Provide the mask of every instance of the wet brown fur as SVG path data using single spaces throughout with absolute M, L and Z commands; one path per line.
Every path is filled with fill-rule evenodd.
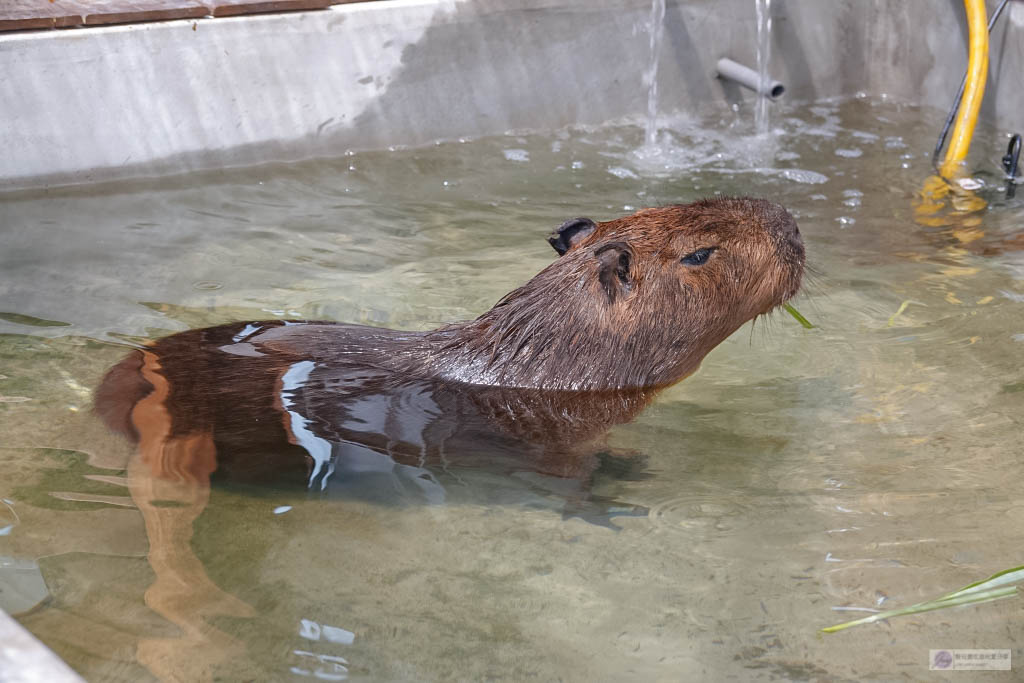
M 550 389 L 597 390 L 656 387 L 672 384 L 696 370 L 703 357 L 743 323 L 783 303 L 799 290 L 805 255 L 794 220 L 782 207 L 761 199 L 718 199 L 640 211 L 633 215 L 604 223 L 523 286 L 513 291 L 475 321 L 455 324 L 425 335 L 429 353 L 412 360 L 412 365 L 426 366 L 439 377 L 482 384 Z M 620 244 L 630 256 L 626 281 L 606 274 L 621 264 L 602 261 L 602 249 Z M 716 248 L 706 265 L 688 268 L 679 260 L 703 246 Z
M 189 331 L 167 337 L 129 355 L 108 373 L 95 395 L 95 410 L 111 428 L 141 442 L 149 432 L 179 440 L 205 433 L 215 445 L 218 471 L 235 470 L 243 480 L 272 477 L 290 467 L 306 478 L 312 463 L 291 432 L 290 419 L 282 405 L 282 376 L 297 364 L 308 362 L 316 368 L 292 395 L 316 434 L 334 443 L 361 443 L 403 462 L 417 462 L 429 451 L 469 452 L 496 440 L 513 439 L 516 453 L 536 452 L 535 470 L 562 473 L 573 447 L 632 417 L 662 388 L 694 372 L 706 354 L 745 322 L 776 307 L 798 291 L 805 255 L 794 220 L 782 207 L 761 199 L 717 199 L 641 211 L 619 219 L 592 225 L 590 234 L 581 233 L 558 259 L 476 319 L 422 334 L 336 323 L 252 323 L 254 331 L 241 338 L 245 323 Z M 426 394 L 440 411 L 425 430 L 426 449 L 400 447 L 398 434 L 373 434 L 348 428 L 352 408 L 371 397 L 396 407 Z M 164 387 L 163 412 L 141 411 L 157 380 Z M 716 249 L 704 265 L 686 265 L 681 259 L 700 248 Z M 397 409 L 394 425 L 422 416 Z M 193 459 L 207 473 L 209 453 Z

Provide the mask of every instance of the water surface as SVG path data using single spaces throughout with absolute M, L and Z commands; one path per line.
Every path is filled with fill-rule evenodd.
M 874 609 L 912 604 L 1024 562 L 1024 503 L 1020 449 L 1024 394 L 1024 201 L 1002 201 L 996 164 L 1006 143 L 996 130 L 978 131 L 974 165 L 989 209 L 967 214 L 914 212 L 941 115 L 929 110 L 864 99 L 792 106 L 775 112 L 775 147 L 766 150 L 744 136 L 750 122 L 733 115 L 665 121 L 655 153 L 638 125 L 501 137 L 290 165 L 0 197 L 0 587 L 22 623 L 90 680 L 644 680 L 888 680 L 925 678 L 929 648 L 1011 648 L 1018 669 L 1022 664 L 1020 600 L 926 614 L 821 637 L 817 630 Z M 647 206 L 718 195 L 762 195 L 786 204 L 798 219 L 815 273 L 795 303 L 818 327 L 806 331 L 782 313 L 745 327 L 710 354 L 699 373 L 663 394 L 632 423 L 612 429 L 610 448 L 637 455 L 637 469 L 598 471 L 588 495 L 650 514 L 611 516 L 611 526 L 566 512 L 567 494 L 495 472 L 470 472 L 445 480 L 449 495 L 443 504 L 400 504 L 261 487 L 213 487 L 208 499 L 167 503 L 175 538 L 153 539 L 124 483 L 132 446 L 104 429 L 90 413 L 91 390 L 130 345 L 185 329 L 241 320 L 307 317 L 417 330 L 477 315 L 555 258 L 545 235 L 568 217 L 611 219 Z M 159 587 L 153 561 L 192 578 L 186 587 Z M 186 548 L 181 554 L 147 560 L 153 546 Z

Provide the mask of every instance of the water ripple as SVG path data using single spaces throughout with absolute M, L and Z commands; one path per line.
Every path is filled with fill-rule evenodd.
M 685 496 L 669 498 L 651 506 L 649 518 L 656 527 L 676 532 L 690 533 L 699 532 L 727 532 L 735 530 L 741 520 L 753 511 L 754 506 L 726 496 L 707 494 L 693 494 Z

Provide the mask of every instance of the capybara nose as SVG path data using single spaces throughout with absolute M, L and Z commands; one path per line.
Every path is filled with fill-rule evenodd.
M 765 212 L 768 214 L 770 224 L 783 236 L 791 239 L 795 238 L 800 239 L 800 233 L 796 222 L 793 216 L 782 205 L 771 202 L 767 202 L 769 209 Z
M 803 244 L 799 229 L 795 219 L 783 206 L 773 202 L 765 201 L 764 215 L 766 219 L 766 225 L 779 239 L 780 244 L 787 243 L 797 250 L 802 252 Z
M 800 232 L 797 224 L 795 220 L 787 210 L 786 215 L 788 220 L 783 223 L 783 231 L 785 235 L 791 238 L 800 238 Z
M 803 251 L 803 244 L 801 235 L 797 224 L 795 220 L 789 212 L 785 211 L 786 220 L 782 223 L 782 234 L 787 243 L 795 250 L 801 252 Z

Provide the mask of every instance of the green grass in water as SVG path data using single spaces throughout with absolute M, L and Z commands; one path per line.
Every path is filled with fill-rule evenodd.
M 806 329 L 814 329 L 815 326 L 811 323 L 798 311 L 788 302 L 783 304 L 783 308 L 788 312 Z
M 0 320 L 23 325 L 38 327 L 69 326 L 72 324 L 66 322 L 43 319 L 11 312 L 6 312 L 0 311 Z
M 1017 583 L 1024 581 L 1024 565 L 997 573 L 985 580 L 973 583 L 954 592 L 935 599 L 915 604 L 908 607 L 880 612 L 863 618 L 822 629 L 824 633 L 834 633 L 854 626 L 882 621 L 893 617 L 921 613 L 959 605 L 978 604 L 1015 596 L 1019 593 Z

